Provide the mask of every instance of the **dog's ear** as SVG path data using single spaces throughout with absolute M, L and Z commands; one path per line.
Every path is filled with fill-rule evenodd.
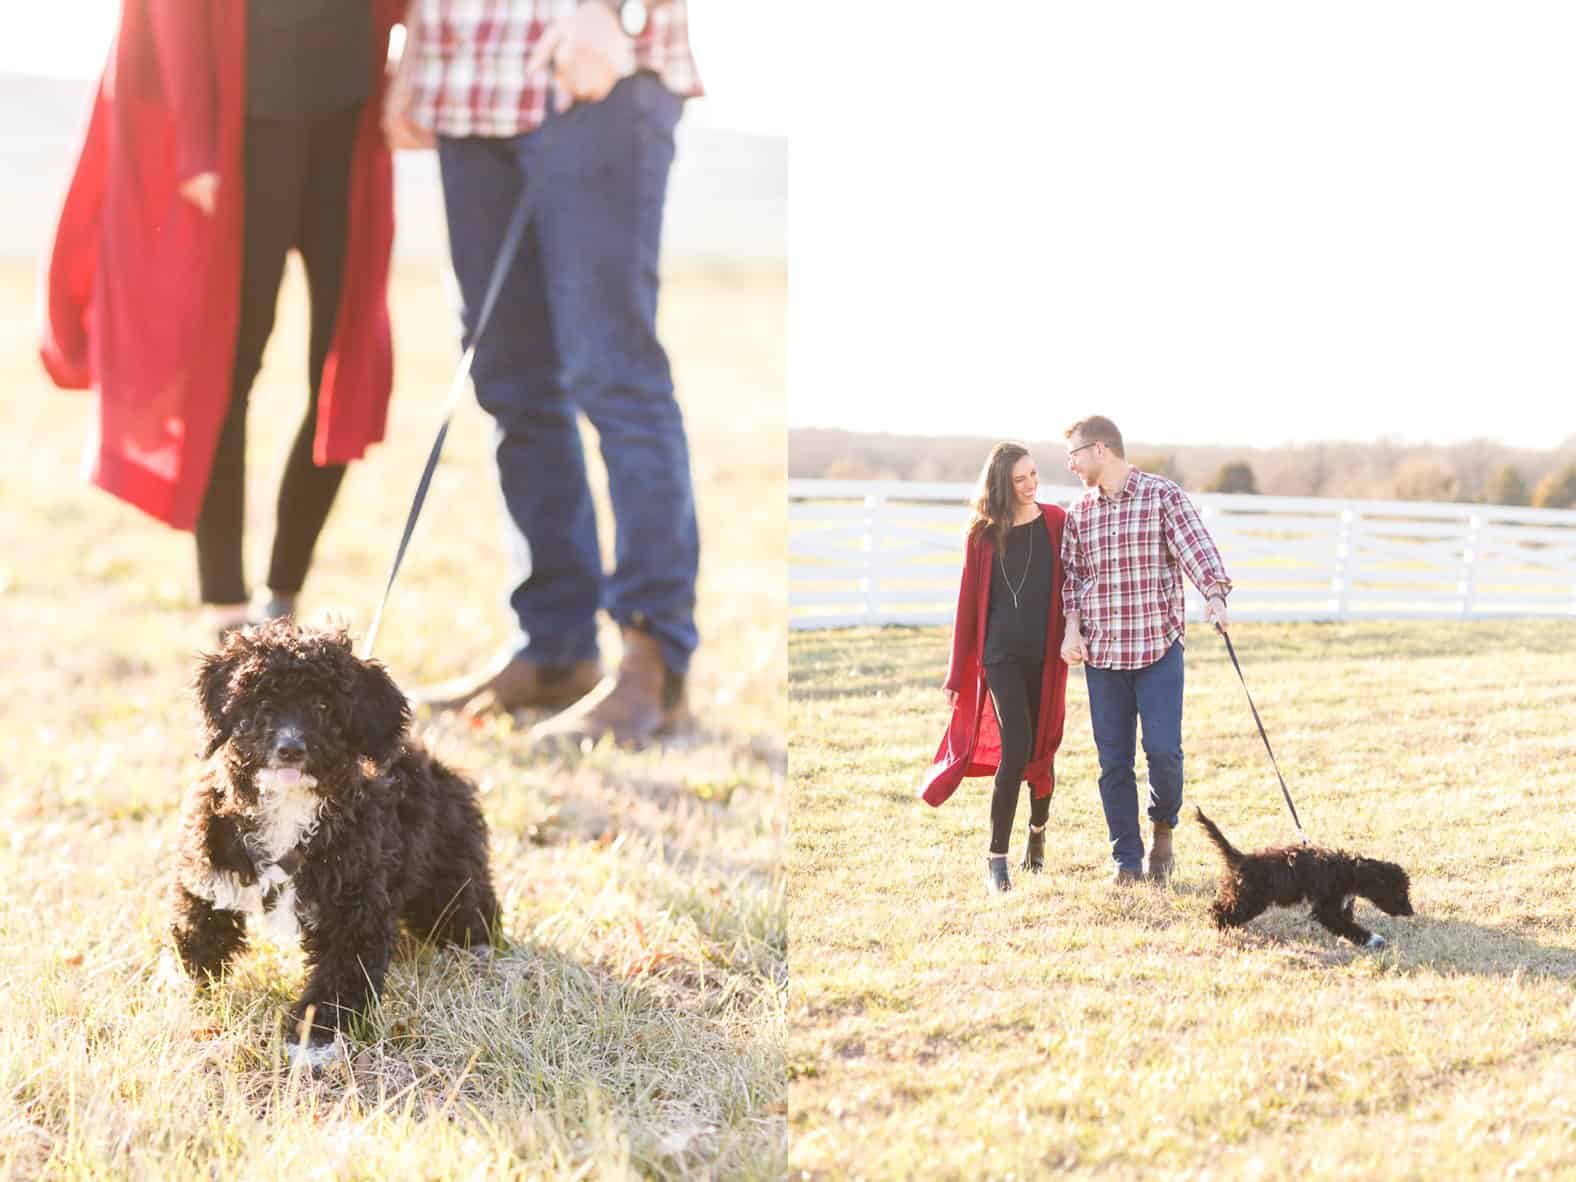
M 369 757 L 381 767 L 395 756 L 410 720 L 408 702 L 380 662 L 353 659 L 358 668 L 353 682 L 348 734 L 358 753 Z
M 242 657 L 239 637 L 232 636 L 218 652 L 203 654 L 193 683 L 203 720 L 205 737 L 202 758 L 208 760 L 230 737 L 234 726 L 231 711 L 230 681 Z

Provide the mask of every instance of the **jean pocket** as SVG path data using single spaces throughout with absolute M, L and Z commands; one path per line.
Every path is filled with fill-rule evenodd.
M 657 73 L 646 68 L 637 71 L 624 82 L 630 88 L 632 104 L 643 120 L 648 120 L 655 126 L 663 130 L 670 131 L 675 127 L 682 111 L 683 99 L 671 90 Z

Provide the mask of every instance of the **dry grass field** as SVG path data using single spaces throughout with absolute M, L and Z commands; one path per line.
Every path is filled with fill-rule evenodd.
M 1397 860 L 1412 871 L 1417 917 L 1394 920 L 1359 902 L 1359 918 L 1392 940 L 1379 954 L 1338 942 L 1300 911 L 1273 911 L 1239 933 L 1217 934 L 1205 912 L 1218 866 L 1196 824 L 1179 829 L 1178 873 L 1172 885 L 1112 890 L 1082 675 L 1073 674 L 1043 877 L 1014 874 L 1018 890 L 993 900 L 982 891 L 989 781 L 971 779 L 938 811 L 914 794 L 944 727 L 945 628 L 795 633 L 790 642 L 791 853 L 790 1134 L 794 1178 L 1554 1179 L 1576 1177 L 1576 852 L 1568 811 L 1576 795 L 1576 631 L 1565 621 L 1472 623 L 1238 624 L 1232 636 L 1304 823 L 1315 841 Z M 1202 805 L 1243 849 L 1296 839 L 1237 678 L 1218 639 L 1196 628 L 1189 637 L 1185 731 L 1189 800 Z M 1012 855 L 1021 857 L 1024 803 Z
M 92 397 L 50 389 L 32 355 L 33 273 L 16 264 L 0 270 L 0 417 L 7 426 L 0 453 L 0 1063 L 0 1178 L 295 1179 L 307 1178 L 780 1177 L 786 1167 L 784 806 L 785 752 L 785 279 L 781 270 L 685 270 L 667 276 L 663 320 L 690 426 L 704 547 L 693 701 L 703 726 L 695 738 L 644 754 L 602 749 L 564 762 L 525 751 L 516 722 L 424 726 L 439 754 L 480 781 L 511 950 L 486 968 L 456 954 L 405 948 L 361 1039 L 317 1081 L 283 1070 L 280 1015 L 300 980 L 299 952 L 261 947 L 244 957 L 232 983 L 202 998 L 166 971 L 165 877 L 180 791 L 199 771 L 189 680 L 198 648 L 191 541 L 84 484 L 77 467 L 93 418 Z M 406 687 L 462 671 L 494 651 L 506 634 L 501 544 L 484 418 L 467 399 L 378 639 L 378 655 Z M 305 617 L 333 613 L 358 632 L 369 624 L 458 354 L 441 273 L 405 268 L 393 290 L 399 370 L 389 440 L 350 472 L 303 600 Z M 300 276 L 293 274 L 250 417 L 249 573 L 258 578 L 266 558 L 278 469 L 305 396 Z

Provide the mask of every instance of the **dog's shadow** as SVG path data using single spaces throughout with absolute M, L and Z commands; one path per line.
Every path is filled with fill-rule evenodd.
M 717 1037 L 717 1015 L 735 1006 L 714 970 L 673 957 L 646 957 L 622 966 L 594 961 L 528 937 L 510 939 L 486 954 L 438 946 L 403 935 L 381 994 L 351 1023 L 339 1057 L 319 1073 L 290 1073 L 284 1049 L 291 1036 L 278 1019 L 293 997 L 290 964 L 265 954 L 239 962 L 237 978 L 194 999 L 211 1032 L 230 1026 L 229 1052 L 208 1062 L 215 1072 L 246 1071 L 259 1116 L 279 1101 L 272 1081 L 289 1074 L 325 1097 L 409 1093 L 422 1111 L 451 1107 L 457 1099 L 492 1120 L 516 1111 L 525 1092 L 549 1108 L 568 1095 L 632 1096 L 640 1092 L 639 1082 L 661 1077 L 676 1111 L 750 1108 L 752 1095 L 772 1082 L 749 1067 L 771 1060 L 771 1029 L 724 1046 Z M 660 1114 L 615 1106 L 607 1114 L 632 1138 L 661 1141 L 665 1137 Z
M 1517 931 L 1480 924 L 1457 918 L 1435 918 L 1422 914 L 1394 922 L 1394 938 L 1385 953 L 1402 969 L 1434 968 L 1489 977 L 1543 976 L 1558 979 L 1576 987 L 1576 947 L 1541 942 Z
M 1309 916 L 1306 906 L 1273 910 L 1242 927 L 1219 932 L 1219 937 L 1238 946 L 1297 953 L 1311 965 L 1331 966 L 1373 957 L 1397 971 L 1438 970 L 1489 977 L 1543 976 L 1561 980 L 1576 988 L 1576 947 L 1539 941 L 1521 932 L 1453 917 L 1435 918 L 1423 912 L 1404 918 L 1390 917 L 1369 906 L 1358 918 L 1380 932 L 1388 942 L 1382 950 L 1362 949 L 1326 931 Z M 1214 893 L 1214 883 L 1172 881 L 1171 892 L 1189 897 L 1189 908 L 1205 906 Z

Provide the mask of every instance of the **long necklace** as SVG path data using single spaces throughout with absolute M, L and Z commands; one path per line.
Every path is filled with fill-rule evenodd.
M 1015 612 L 1018 608 L 1019 595 L 1027 579 L 1032 558 L 1035 531 L 1031 530 L 1029 536 L 1029 545 L 1023 574 L 1016 588 L 1012 584 L 1005 565 L 1005 558 L 1006 544 L 1002 548 L 1002 553 L 999 557 L 1003 577 L 1013 601 Z

